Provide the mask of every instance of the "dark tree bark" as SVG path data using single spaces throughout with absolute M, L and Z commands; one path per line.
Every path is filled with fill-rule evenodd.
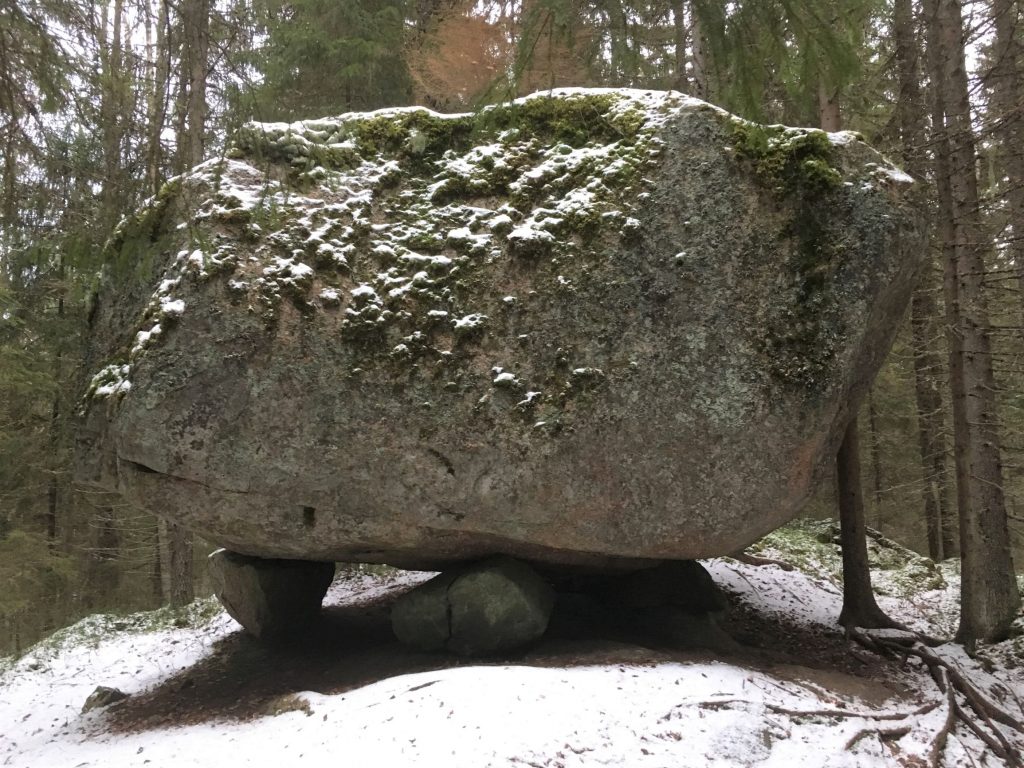
M 185 139 L 185 167 L 191 167 L 203 161 L 204 155 L 207 108 L 206 94 L 209 69 L 209 0 L 186 0 L 182 5 L 183 26 L 185 38 L 184 43 L 184 63 L 188 72 L 188 92 L 186 108 L 187 116 L 187 135 Z
M 672 5 L 674 32 L 674 40 L 675 74 L 673 86 L 677 91 L 687 92 L 689 87 L 686 71 L 687 55 L 686 45 L 688 37 L 687 33 L 685 16 L 686 0 L 673 0 Z
M 837 495 L 839 511 L 843 560 L 843 606 L 839 619 L 840 624 L 846 627 L 857 626 L 867 628 L 898 626 L 882 612 L 875 599 L 872 588 L 866 541 L 866 526 L 862 490 L 857 416 L 854 409 L 837 455 L 836 463 Z M 838 93 L 823 82 L 818 85 L 820 126 L 825 131 L 839 131 L 842 125 Z
M 150 194 L 155 195 L 159 192 L 163 179 L 163 156 L 162 135 L 167 117 L 167 102 L 170 74 L 170 48 L 168 0 L 158 0 L 159 7 L 155 21 L 147 18 L 147 30 L 151 23 L 155 29 L 155 38 L 153 45 L 152 83 L 150 84 L 147 141 L 147 185 Z
M 105 3 L 97 26 L 100 51 L 101 77 L 100 130 L 102 137 L 104 172 L 102 194 L 103 218 L 102 224 L 104 231 L 111 231 L 123 214 L 122 205 L 126 186 L 123 179 L 121 153 L 126 127 L 124 99 L 127 86 L 125 81 L 122 31 L 124 7 L 123 0 L 115 0 L 111 11 Z
M 878 607 L 872 589 L 866 539 L 866 529 L 861 486 L 859 444 L 857 421 L 854 417 L 847 428 L 837 456 L 837 479 L 843 565 L 843 606 L 838 622 L 845 627 L 879 628 L 899 626 Z
M 699 15 L 698 10 L 691 1 L 690 9 L 691 23 L 690 28 L 691 36 L 693 82 L 693 96 L 707 101 L 712 99 L 709 71 L 709 65 L 707 47 L 707 41 Z
M 186 605 L 194 600 L 193 535 L 188 529 L 173 521 L 161 520 L 160 525 L 162 538 L 165 543 L 160 554 L 161 573 L 165 587 L 165 599 L 173 608 Z
M 948 191 L 952 212 L 952 242 L 945 280 L 948 323 L 951 329 L 950 371 L 957 444 L 957 468 L 961 554 L 961 622 L 956 638 L 970 648 L 979 640 L 995 640 L 1005 638 L 1020 605 L 1011 552 L 1003 486 L 999 431 L 989 333 L 989 317 L 984 285 L 984 255 L 989 242 L 980 218 L 975 147 L 964 53 L 964 35 L 960 0 L 930 0 L 929 8 L 934 14 L 930 44 L 935 47 L 938 80 L 944 121 L 937 123 L 942 140 L 935 146 L 948 179 Z
M 881 507 L 883 480 L 883 473 L 881 457 L 881 450 L 877 411 L 875 404 L 873 387 L 868 394 L 868 413 L 870 433 L 870 454 L 872 469 L 872 504 L 876 521 L 876 528 L 881 529 Z
M 932 345 L 939 335 L 937 325 L 938 313 L 932 259 L 929 257 L 921 273 L 911 301 L 911 321 L 918 441 L 921 466 L 921 492 L 930 556 L 936 562 L 955 554 L 952 521 L 949 517 L 945 442 L 943 418 L 943 401 L 937 378 L 943 363 Z M 904 167 L 913 176 L 923 182 L 928 177 L 925 150 L 925 106 L 920 86 L 921 72 L 918 53 L 923 49 L 914 22 L 912 0 L 895 0 L 893 22 L 899 89 L 897 110 Z
M 992 13 L 996 36 L 993 51 L 994 64 L 989 77 L 996 109 L 995 134 L 999 140 L 999 157 L 1005 177 L 1006 187 L 1005 199 L 1008 204 L 1013 237 L 1008 247 L 1017 272 L 1022 326 L 1024 326 L 1024 114 L 1024 88 L 1021 83 L 1024 54 L 1021 42 L 1022 9 L 1018 0 L 993 0 Z

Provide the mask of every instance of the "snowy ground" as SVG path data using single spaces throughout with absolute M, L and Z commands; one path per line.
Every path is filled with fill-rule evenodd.
M 833 628 L 841 600 L 828 564 L 805 554 L 798 571 L 719 560 L 706 563 L 718 583 L 734 595 L 749 632 L 792 638 L 793 652 L 720 655 L 610 644 L 567 649 L 565 644 L 540 648 L 513 662 L 491 662 L 444 668 L 446 662 L 399 667 L 395 674 L 372 674 L 369 681 L 319 693 L 303 690 L 267 697 L 255 716 L 195 715 L 185 693 L 198 684 L 249 691 L 250 677 L 287 667 L 239 666 L 239 657 L 254 653 L 231 620 L 206 602 L 186 614 L 142 614 L 131 617 L 93 617 L 39 645 L 19 660 L 0 661 L 0 766 L 35 768 L 238 766 L 337 765 L 481 767 L 486 766 L 801 766 L 926 765 L 947 716 L 946 700 L 914 659 L 901 666 L 847 643 Z M 1017 719 L 1023 718 L 1024 680 L 1020 639 L 987 650 L 976 662 L 950 644 L 935 651 L 965 671 L 966 677 Z M 940 573 L 944 586 L 914 598 L 882 598 L 886 610 L 919 629 L 942 635 L 948 630 L 955 580 Z M 421 575 L 377 576 L 358 574 L 336 580 L 327 602 L 354 613 L 415 582 Z M 947 740 L 939 765 L 1004 765 L 978 737 L 959 724 Z M 81 715 L 82 704 L 97 685 L 113 686 L 135 695 L 121 705 Z M 166 714 L 136 723 L 118 715 L 167 696 Z M 1014 751 L 1024 746 L 1022 735 L 1002 726 L 1001 732 Z M 768 547 L 760 554 L 784 558 L 795 553 Z M 892 572 L 876 574 L 884 592 Z M 938 706 L 923 714 L 912 714 L 931 702 Z M 836 653 L 850 661 L 835 668 Z

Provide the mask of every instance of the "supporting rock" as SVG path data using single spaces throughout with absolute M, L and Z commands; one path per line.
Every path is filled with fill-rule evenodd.
M 463 655 L 478 655 L 512 650 L 539 638 L 546 630 L 554 602 L 554 594 L 550 586 L 525 563 L 506 557 L 497 557 L 461 569 L 445 572 L 401 597 L 392 608 L 392 627 L 399 640 L 408 645 L 427 651 L 447 649 Z
M 662 562 L 647 568 L 623 574 L 585 574 L 565 575 L 555 583 L 559 593 L 585 612 L 588 601 L 591 605 L 590 611 L 597 611 L 606 624 L 622 628 L 627 636 L 634 639 L 643 638 L 675 648 L 709 648 L 718 651 L 735 651 L 739 646 L 719 624 L 728 607 L 728 601 L 705 568 L 696 560 Z
M 273 640 L 291 635 L 308 626 L 318 615 L 323 598 L 334 577 L 335 563 L 256 558 L 220 549 L 209 555 L 209 571 L 217 597 L 228 613 L 248 632 L 257 638 Z

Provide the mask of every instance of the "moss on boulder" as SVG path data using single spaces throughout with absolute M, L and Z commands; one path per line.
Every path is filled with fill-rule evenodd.
M 531 559 L 602 564 L 633 558 L 691 558 L 734 551 L 794 516 L 838 440 L 839 429 L 882 360 L 906 301 L 918 262 L 920 217 L 911 182 L 853 135 L 751 124 L 676 92 L 572 90 L 539 94 L 465 116 L 408 108 L 288 124 L 251 124 L 240 130 L 228 155 L 192 169 L 125 224 L 109 248 L 110 285 L 99 292 L 79 454 L 82 476 L 194 527 L 221 545 L 258 556 L 433 565 L 501 552 Z

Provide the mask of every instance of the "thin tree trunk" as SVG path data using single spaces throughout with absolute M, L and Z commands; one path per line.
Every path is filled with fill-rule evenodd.
M 941 457 L 944 470 L 944 446 L 940 449 L 937 443 L 941 439 L 937 417 L 941 419 L 942 399 L 932 374 L 933 366 L 938 364 L 937 356 L 929 348 L 933 330 L 933 319 L 937 310 L 928 287 L 919 285 L 913 294 L 911 311 L 912 341 L 914 360 L 916 410 L 918 429 L 918 445 L 920 454 L 922 476 L 921 489 L 930 558 L 938 562 L 947 556 L 943 534 L 943 523 L 940 499 L 942 478 L 937 474 L 936 457 Z
M 672 5 L 674 36 L 674 56 L 675 74 L 673 87 L 680 92 L 687 92 L 689 86 L 686 72 L 687 54 L 686 46 L 688 37 L 687 33 L 685 13 L 686 7 L 686 0 L 673 0 Z
M 866 541 L 866 530 L 861 485 L 859 444 L 857 419 L 853 417 L 847 428 L 837 456 L 837 488 L 840 517 L 841 541 L 843 564 L 843 606 L 838 622 L 845 627 L 863 627 L 867 628 L 892 627 L 896 625 L 877 605 L 872 589 Z
M 17 173 L 17 151 L 19 116 L 15 97 L 10 82 L 5 79 L 5 86 L 0 96 L 0 115 L 5 115 L 7 121 L 4 139 L 4 165 L 2 213 L 0 232 L 0 246 L 13 247 L 12 237 L 18 222 Z M 4 35 L 0 34 L 0 71 L 11 71 L 11 63 Z
M 121 178 L 121 148 L 124 131 L 124 84 L 122 38 L 123 0 L 113 0 L 112 18 L 108 6 L 104 5 L 98 26 L 101 69 L 100 131 L 102 136 L 104 171 L 102 193 L 102 225 L 105 230 L 111 230 L 122 214 L 120 203 L 125 190 Z
M 819 106 L 819 125 L 824 131 L 835 132 L 841 130 L 842 126 L 838 95 L 834 88 L 828 87 L 822 80 L 819 84 L 818 102 Z
M 175 111 L 174 130 L 176 150 L 175 161 L 175 167 L 176 173 L 183 173 L 188 169 L 189 153 L 187 130 L 188 126 L 188 114 L 187 110 L 189 81 L 184 60 L 184 46 L 178 68 L 175 98 Z
M 1005 198 L 1008 204 L 1013 237 L 1009 247 L 1018 276 L 1021 320 L 1024 326 L 1024 114 L 1024 88 L 1020 85 L 1024 60 L 1020 38 L 1021 9 L 1018 0 L 993 0 L 992 11 L 996 35 L 993 53 L 994 65 L 989 79 L 997 109 L 995 132 L 1000 144 L 998 158 L 1006 177 L 1007 191 Z
M 208 71 L 209 37 L 209 0 L 188 0 L 184 5 L 185 48 L 189 82 L 187 105 L 188 127 L 187 142 L 186 167 L 191 167 L 202 162 L 204 154 L 207 107 L 206 94 Z
M 147 181 L 150 194 L 155 195 L 159 192 L 162 181 L 162 171 L 163 157 L 162 136 L 167 116 L 167 96 L 169 88 L 170 66 L 170 41 L 168 33 L 169 15 L 167 0 L 158 0 L 159 6 L 155 27 L 155 48 L 153 52 L 153 63 L 151 68 L 153 79 L 150 92 L 147 158 Z
M 194 598 L 193 548 L 194 544 L 192 532 L 178 523 L 168 520 L 161 520 L 159 524 L 162 543 L 160 555 L 160 565 L 165 601 L 173 607 L 187 606 Z
M 837 497 L 839 511 L 843 562 L 843 606 L 839 619 L 840 624 L 845 627 L 855 626 L 869 628 L 896 626 L 894 622 L 885 615 L 877 605 L 872 589 L 866 539 L 866 524 L 862 493 L 857 412 L 853 409 L 836 458 Z M 832 132 L 842 130 L 841 116 L 837 94 L 822 83 L 819 87 L 819 106 L 820 128 Z
M 59 475 L 61 468 L 62 409 L 61 405 L 63 370 L 63 323 L 65 312 L 65 266 L 63 256 L 58 253 L 57 284 L 57 336 L 54 361 L 54 374 L 55 390 L 52 403 L 49 430 L 50 469 L 48 482 L 46 524 L 48 545 L 52 550 L 57 546 L 59 495 Z
M 709 101 L 712 97 L 710 85 L 707 49 L 707 42 L 700 17 L 695 5 L 690 3 L 692 64 L 693 74 L 693 96 Z
M 947 270 L 947 315 L 958 342 L 951 351 L 951 374 L 955 420 L 959 420 L 962 457 L 957 479 L 965 486 L 960 514 L 961 570 L 961 623 L 956 637 L 970 648 L 978 640 L 998 640 L 1006 636 L 1020 606 L 1011 553 L 1003 486 L 995 383 L 991 360 L 988 310 L 984 287 L 984 252 L 988 241 L 980 219 L 975 148 L 964 54 L 964 31 L 959 0 L 938 0 L 938 33 L 934 40 L 942 54 L 942 76 L 939 81 L 945 114 L 944 133 L 949 145 L 948 179 L 952 205 L 953 238 L 952 261 Z
M 881 449 L 878 425 L 877 410 L 875 405 L 874 390 L 873 388 L 868 391 L 868 410 L 870 434 L 870 454 L 872 465 L 872 500 L 878 529 L 881 530 L 881 506 L 883 479 L 881 457 Z
M 943 424 L 943 400 L 935 373 L 941 369 L 941 358 L 931 345 L 938 335 L 937 322 L 938 314 L 931 257 L 921 271 L 911 302 L 911 323 L 918 439 L 921 467 L 921 492 L 930 556 L 936 562 L 953 554 L 953 543 L 946 534 L 952 531 L 951 521 L 946 519 L 948 511 L 948 483 L 945 465 L 946 448 Z M 922 184 L 926 177 L 924 104 L 920 87 L 921 69 L 919 62 L 920 41 L 915 27 L 911 0 L 895 0 L 893 23 L 899 83 L 898 112 L 904 168 Z
M 159 605 L 163 603 L 165 594 L 162 564 L 163 560 L 163 541 L 164 537 L 163 528 L 161 522 L 157 519 L 157 525 L 154 538 L 153 551 L 153 560 L 151 576 L 151 592 L 154 604 Z

